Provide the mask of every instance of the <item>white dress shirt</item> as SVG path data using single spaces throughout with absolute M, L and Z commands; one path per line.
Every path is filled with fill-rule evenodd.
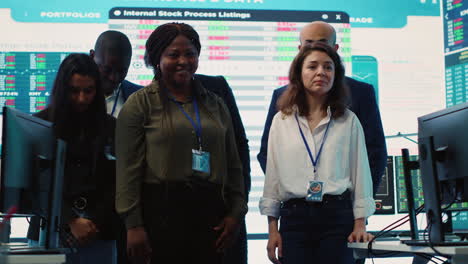
M 260 200 L 259 205 L 261 214 L 278 218 L 281 203 L 293 198 L 306 198 L 309 181 L 314 180 L 323 181 L 323 194 L 339 195 L 350 189 L 353 205 L 354 219 L 371 216 L 375 210 L 375 202 L 372 195 L 372 182 L 363 129 L 356 115 L 348 109 L 341 118 L 331 119 L 331 113 L 328 108 L 326 117 L 320 121 L 316 128 L 311 132 L 306 118 L 298 115 L 298 120 L 314 159 L 316 159 L 327 125 L 331 121 L 316 168 L 316 174 L 314 175 L 313 165 L 299 130 L 295 115 L 285 115 L 280 111 L 274 116 L 269 134 L 267 163 L 263 196 Z
M 124 103 L 122 92 L 123 91 L 118 92 L 120 89 L 120 84 L 119 86 L 117 89 L 116 88 L 112 94 L 106 97 L 106 105 L 107 113 L 117 118 L 120 111 Z M 114 112 L 112 113 L 113 108 L 116 103 Z M 117 103 L 116 101 L 117 98 Z

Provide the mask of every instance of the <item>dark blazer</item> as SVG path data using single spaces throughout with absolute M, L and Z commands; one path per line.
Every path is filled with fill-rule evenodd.
M 222 99 L 228 108 L 232 121 L 236 139 L 236 143 L 243 169 L 243 174 L 246 198 L 248 198 L 248 194 L 250 190 L 251 183 L 250 172 L 250 158 L 248 142 L 243 124 L 239 112 L 232 90 L 223 76 L 211 76 L 196 74 L 195 78 L 201 81 L 202 85 L 208 90 L 214 93 Z M 144 87 L 127 81 L 123 81 L 120 87 L 125 102 L 133 92 L 134 92 Z
M 367 151 L 369 160 L 373 184 L 373 192 L 376 193 L 386 166 L 387 153 L 385 139 L 380 115 L 375 96 L 375 92 L 372 85 L 346 77 L 346 82 L 350 89 L 351 97 L 351 103 L 350 110 L 355 113 L 362 125 L 364 131 Z M 256 155 L 264 174 L 266 170 L 268 140 L 269 132 L 272 122 L 274 116 L 277 112 L 277 100 L 286 89 L 287 85 L 274 90 L 271 101 L 261 140 L 260 152 Z
M 126 102 L 126 101 L 131 94 L 144 87 L 142 86 L 125 80 L 121 83 L 120 87 L 123 98 L 123 101 Z

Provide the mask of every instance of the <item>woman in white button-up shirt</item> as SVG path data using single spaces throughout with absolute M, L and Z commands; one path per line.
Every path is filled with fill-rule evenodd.
M 344 70 L 339 56 L 333 48 L 322 42 L 318 42 L 301 50 L 292 63 L 289 75 L 290 83 L 287 90 L 278 101 L 279 112 L 275 115 L 270 129 L 264 192 L 259 204 L 261 213 L 268 216 L 269 229 L 268 256 L 273 263 L 289 264 L 294 263 L 353 263 L 352 251 L 347 248 L 347 241 L 369 241 L 372 236 L 366 232 L 365 219 L 375 211 L 375 205 L 372 195 L 372 183 L 362 126 L 354 113 L 347 109 L 348 94 L 344 82 Z M 281 228 L 278 230 L 278 219 L 281 219 Z

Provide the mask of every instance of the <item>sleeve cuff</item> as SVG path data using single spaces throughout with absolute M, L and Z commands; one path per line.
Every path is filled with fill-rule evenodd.
M 124 219 L 127 230 L 136 227 L 145 225 L 144 224 L 142 216 L 142 211 L 140 207 L 137 207 L 126 215 L 125 214 Z
M 354 215 L 354 219 L 362 218 L 366 218 L 372 215 L 375 211 L 375 201 L 373 198 L 369 197 L 367 198 L 359 199 L 354 201 L 353 210 Z
M 280 201 L 268 198 L 261 197 L 259 204 L 260 213 L 263 215 L 271 216 L 277 218 L 279 218 L 280 214 L 280 210 L 281 203 Z
M 246 204 L 244 203 L 241 204 L 243 205 L 236 207 L 234 207 L 228 215 L 238 219 L 240 220 L 244 218 L 248 210 L 248 208 Z

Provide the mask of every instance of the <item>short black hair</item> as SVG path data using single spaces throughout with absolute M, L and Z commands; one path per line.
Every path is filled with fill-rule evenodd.
M 100 34 L 96 41 L 94 49 L 96 56 L 100 56 L 101 54 L 105 54 L 109 53 L 113 55 L 119 55 L 117 56 L 128 58 L 132 56 L 132 47 L 130 42 L 128 38 L 124 33 L 117 31 L 112 30 L 108 30 Z

